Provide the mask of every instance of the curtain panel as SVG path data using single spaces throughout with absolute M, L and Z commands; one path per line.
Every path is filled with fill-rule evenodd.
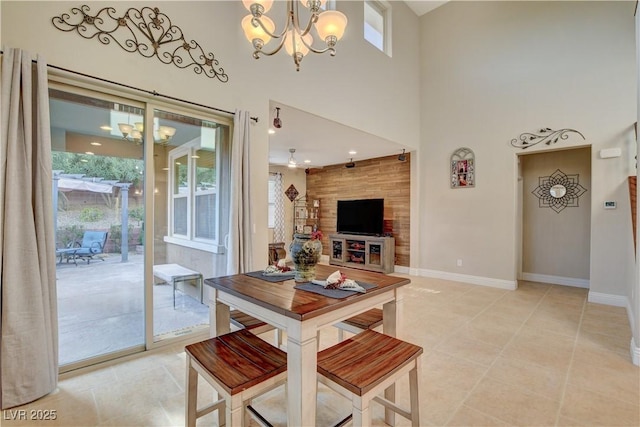
M 230 202 L 227 265 L 227 275 L 249 272 L 252 267 L 252 240 L 250 198 L 250 165 L 249 161 L 250 145 L 250 116 L 249 112 L 237 110 L 234 117 L 234 126 L 231 151 L 230 184 Z
M 284 193 L 283 177 L 281 173 L 277 173 L 275 176 L 274 187 L 275 198 L 274 215 L 274 242 L 285 242 L 285 221 L 284 198 L 286 197 Z
M 37 399 L 56 389 L 58 374 L 57 310 L 54 229 L 52 210 L 52 171 L 48 89 L 46 61 L 38 55 L 37 65 L 32 62 L 31 55 L 18 49 L 6 49 L 2 58 L 1 81 L 0 185 L 0 407 L 4 409 L 24 404 Z

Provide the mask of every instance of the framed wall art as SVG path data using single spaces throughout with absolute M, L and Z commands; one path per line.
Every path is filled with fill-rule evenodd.
M 473 151 L 468 148 L 463 147 L 456 150 L 452 155 L 450 161 L 450 182 L 451 188 L 466 188 L 475 186 L 475 157 Z

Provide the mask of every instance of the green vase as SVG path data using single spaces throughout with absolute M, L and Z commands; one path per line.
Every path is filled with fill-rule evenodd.
M 310 234 L 294 234 L 294 239 L 290 246 L 290 252 L 295 268 L 295 275 L 294 280 L 297 282 L 308 282 L 315 279 L 315 267 L 319 260 L 322 252 L 322 244 L 320 240 L 316 239 L 312 239 Z

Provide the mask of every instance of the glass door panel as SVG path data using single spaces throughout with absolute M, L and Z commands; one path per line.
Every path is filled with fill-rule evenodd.
M 87 364 L 90 359 L 140 350 L 144 344 L 144 281 L 143 254 L 136 253 L 135 249 L 143 232 L 144 202 L 142 195 L 144 171 L 142 134 L 135 127 L 143 121 L 144 111 L 141 107 L 107 99 L 99 94 L 83 95 L 56 89 L 50 89 L 50 110 L 52 143 L 54 219 L 56 233 L 57 285 L 59 332 L 59 362 L 64 372 L 66 366 Z
M 154 200 L 154 239 L 153 332 L 154 342 L 208 329 L 209 325 L 208 302 L 202 279 L 215 275 L 215 265 L 224 260 L 224 254 L 218 254 L 220 221 L 218 213 L 221 195 L 217 184 L 220 170 L 220 160 L 217 154 L 222 141 L 228 139 L 228 127 L 199 118 L 154 108 L 153 115 L 154 128 L 151 133 L 154 139 L 154 165 L 155 177 Z M 171 274 L 162 274 L 168 270 Z

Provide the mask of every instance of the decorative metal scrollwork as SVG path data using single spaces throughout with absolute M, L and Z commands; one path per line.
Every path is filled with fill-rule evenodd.
M 550 208 L 558 214 L 567 207 L 578 207 L 579 197 L 583 195 L 587 190 L 579 183 L 579 174 L 568 175 L 558 169 L 551 176 L 539 177 L 539 185 L 532 192 L 539 200 L 539 208 Z
M 102 8 L 94 15 L 89 14 L 90 9 L 88 5 L 84 5 L 79 8 L 71 8 L 71 14 L 67 13 L 52 18 L 53 25 L 61 31 L 70 32 L 75 31 L 82 37 L 86 39 L 96 38 L 104 45 L 110 44 L 112 40 L 127 52 L 137 52 L 141 55 L 148 58 L 155 56 L 165 64 L 173 64 L 179 68 L 192 68 L 196 74 L 203 74 L 210 78 L 215 78 L 224 83 L 228 81 L 228 77 L 223 68 L 219 67 L 219 62 L 211 52 L 206 53 L 200 45 L 194 40 L 188 42 L 185 38 L 181 29 L 172 24 L 168 16 L 160 12 L 158 8 L 143 7 L 139 10 L 134 8 L 129 8 L 123 16 L 117 16 L 115 8 L 109 7 Z
M 553 130 L 549 128 L 544 128 L 535 133 L 527 132 L 523 133 L 516 139 L 511 139 L 511 145 L 517 148 L 525 149 L 543 142 L 547 145 L 558 142 L 558 140 L 565 140 L 569 138 L 568 132 L 576 133 L 584 139 L 586 138 L 577 130 L 569 129 Z

